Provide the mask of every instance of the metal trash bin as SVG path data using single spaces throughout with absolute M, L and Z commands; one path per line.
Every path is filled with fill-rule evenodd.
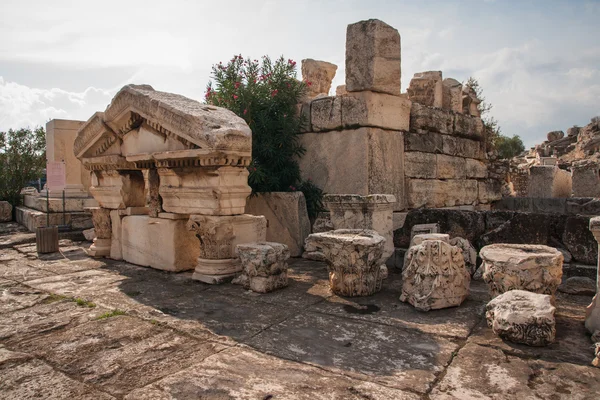
M 59 251 L 58 226 L 51 226 L 49 227 L 38 227 L 36 230 L 36 245 L 38 253 L 54 253 Z

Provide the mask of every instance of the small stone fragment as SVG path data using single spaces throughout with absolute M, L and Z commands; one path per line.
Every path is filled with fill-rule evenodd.
M 552 296 L 521 290 L 512 290 L 498 296 L 486 305 L 486 317 L 488 325 L 494 332 L 502 338 L 509 341 L 533 346 L 546 346 L 554 341 L 556 332 L 554 315 L 555 307 L 551 305 Z
M 462 251 L 466 266 L 472 276 L 474 275 L 477 269 L 476 260 L 477 262 L 477 251 L 473 245 L 466 239 L 459 237 L 454 238 L 450 239 L 450 244 L 459 247 Z
M 588 295 L 593 296 L 596 292 L 596 284 L 591 278 L 585 277 L 574 276 L 569 278 L 557 288 L 561 292 L 576 295 Z
M 271 242 L 240 244 L 236 246 L 236 251 L 242 266 L 241 276 L 235 279 L 234 283 L 242 284 L 247 289 L 260 293 L 267 293 L 283 287 L 287 286 L 287 272 L 288 266 L 287 261 L 290 256 L 289 248 L 284 244 Z
M 320 94 L 328 95 L 330 90 L 332 81 L 334 77 L 338 67 L 334 64 L 328 62 L 311 59 L 304 59 L 302 62 L 301 72 L 304 81 L 310 83 L 307 88 L 307 95 L 309 98 L 313 98 Z
M 89 229 L 83 230 L 82 232 L 84 236 L 87 241 L 93 241 L 95 238 L 96 236 L 94 227 Z

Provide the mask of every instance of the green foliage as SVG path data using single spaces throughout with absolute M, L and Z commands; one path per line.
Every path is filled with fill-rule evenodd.
M 6 132 L 0 132 L 0 200 L 4 200 L 9 202 L 14 206 L 19 205 L 20 201 L 20 191 L 29 181 L 40 178 L 46 163 L 45 144 L 45 131 L 41 126 L 33 130 L 26 128 L 20 129 L 15 131 L 11 129 Z
M 254 193 L 301 190 L 306 198 L 309 216 L 314 216 L 323 209 L 321 201 L 323 192 L 313 184 L 301 180 L 297 159 L 306 152 L 297 139 L 306 118 L 299 113 L 298 106 L 309 83 L 296 80 L 296 62 L 279 57 L 274 63 L 269 57 L 263 57 L 261 63 L 257 60 L 245 59 L 241 56 L 234 56 L 225 66 L 221 63 L 212 67 L 212 81 L 208 84 L 205 99 L 208 104 L 226 108 L 232 111 L 247 122 L 252 131 L 252 162 L 249 168 L 249 183 Z
M 503 159 L 509 159 L 514 157 L 520 154 L 525 151 L 525 147 L 521 139 L 518 135 L 515 135 L 511 138 L 501 135 L 496 138 L 495 144 L 494 144 L 500 158 Z
M 125 315 L 126 313 L 127 312 L 117 309 L 114 310 L 109 312 L 107 312 L 97 317 L 96 320 L 99 320 L 111 318 L 116 316 Z
M 78 298 L 74 298 L 73 300 L 78 306 L 83 307 L 93 308 L 96 307 L 96 304 L 90 301 L 88 301 L 84 299 Z

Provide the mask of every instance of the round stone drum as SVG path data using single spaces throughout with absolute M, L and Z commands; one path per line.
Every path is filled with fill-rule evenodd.
M 480 255 L 483 261 L 483 279 L 488 285 L 490 292 L 493 297 L 511 290 L 524 290 L 536 293 L 554 295 L 561 282 L 562 274 L 563 256 L 561 252 L 554 248 L 542 245 L 502 244 L 493 244 L 481 248 Z

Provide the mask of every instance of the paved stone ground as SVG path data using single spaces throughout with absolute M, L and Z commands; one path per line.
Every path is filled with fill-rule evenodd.
M 340 298 L 329 293 L 325 264 L 298 259 L 292 260 L 289 288 L 262 296 L 233 285 L 211 286 L 190 280 L 191 273 L 172 274 L 117 261 L 89 259 L 82 250 L 90 244 L 61 240 L 61 254 L 38 257 L 30 237 L 12 224 L 0 224 L 0 399 L 59 398 L 82 399 L 330 399 L 596 399 L 600 398 L 600 369 L 591 367 L 592 345 L 583 327 L 584 308 L 590 301 L 590 296 L 557 295 L 557 342 L 546 348 L 533 348 L 502 342 L 488 329 L 482 315 L 488 296 L 485 285 L 473 281 L 470 297 L 461 307 L 422 313 L 399 301 L 401 275 L 393 270 L 382 291 L 374 296 L 355 299 Z

